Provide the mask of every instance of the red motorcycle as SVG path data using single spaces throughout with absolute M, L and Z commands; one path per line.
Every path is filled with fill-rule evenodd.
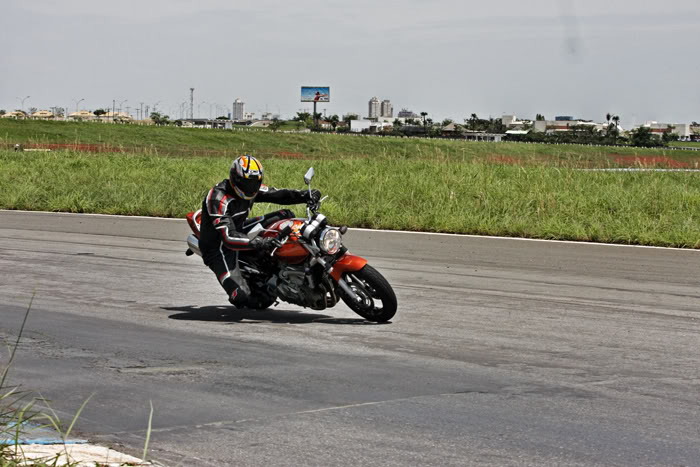
M 397 312 L 397 301 L 394 291 L 386 279 L 363 258 L 349 254 L 343 243 L 343 235 L 347 230 L 346 225 L 338 228 L 329 226 L 326 216 L 318 212 L 325 197 L 320 200 L 307 202 L 307 218 L 271 220 L 269 224 L 257 219 L 250 219 L 244 226 L 244 231 L 251 240 L 259 235 L 277 238 L 281 244 L 271 252 L 243 251 L 239 253 L 239 267 L 251 290 L 251 300 L 247 308 L 266 309 L 280 300 L 315 310 L 323 310 L 334 306 L 341 300 L 356 313 L 369 321 L 388 322 Z M 188 248 L 187 255 L 197 254 L 201 256 L 199 241 L 201 214 L 201 210 L 188 213 L 187 220 L 193 232 L 187 239 Z M 303 178 L 310 192 L 314 171 L 311 167 Z

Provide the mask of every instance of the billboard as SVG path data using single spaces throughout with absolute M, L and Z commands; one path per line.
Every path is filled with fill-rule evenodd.
M 330 102 L 330 87 L 319 87 L 301 86 L 301 102 Z

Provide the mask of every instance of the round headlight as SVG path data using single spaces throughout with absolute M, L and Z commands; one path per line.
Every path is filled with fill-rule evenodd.
M 327 228 L 321 233 L 320 238 L 320 246 L 323 251 L 328 254 L 334 254 L 338 252 L 342 244 L 341 239 L 342 236 L 338 230 L 333 228 Z

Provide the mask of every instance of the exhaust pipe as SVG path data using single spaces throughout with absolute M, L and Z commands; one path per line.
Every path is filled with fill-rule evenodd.
M 185 253 L 189 256 L 193 253 L 195 253 L 201 257 L 202 256 L 201 252 L 199 248 L 199 242 L 196 236 L 192 234 L 190 234 L 187 238 L 187 244 L 189 248 L 187 252 Z

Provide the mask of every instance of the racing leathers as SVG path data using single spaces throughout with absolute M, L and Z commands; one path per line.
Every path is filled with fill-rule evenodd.
M 277 189 L 263 185 L 253 199 L 247 200 L 238 197 L 231 187 L 229 180 L 225 179 L 210 190 L 203 201 L 202 208 L 199 246 L 204 263 L 215 273 L 221 285 L 229 296 L 229 301 L 235 305 L 245 305 L 251 293 L 248 285 L 240 273 L 238 266 L 238 251 L 255 249 L 260 242 L 259 237 L 251 241 L 245 232 L 259 221 L 268 225 L 276 220 L 295 217 L 291 210 L 281 210 L 246 221 L 254 202 L 266 202 L 284 205 L 298 204 L 306 201 L 309 197 L 309 191 L 285 189 Z

